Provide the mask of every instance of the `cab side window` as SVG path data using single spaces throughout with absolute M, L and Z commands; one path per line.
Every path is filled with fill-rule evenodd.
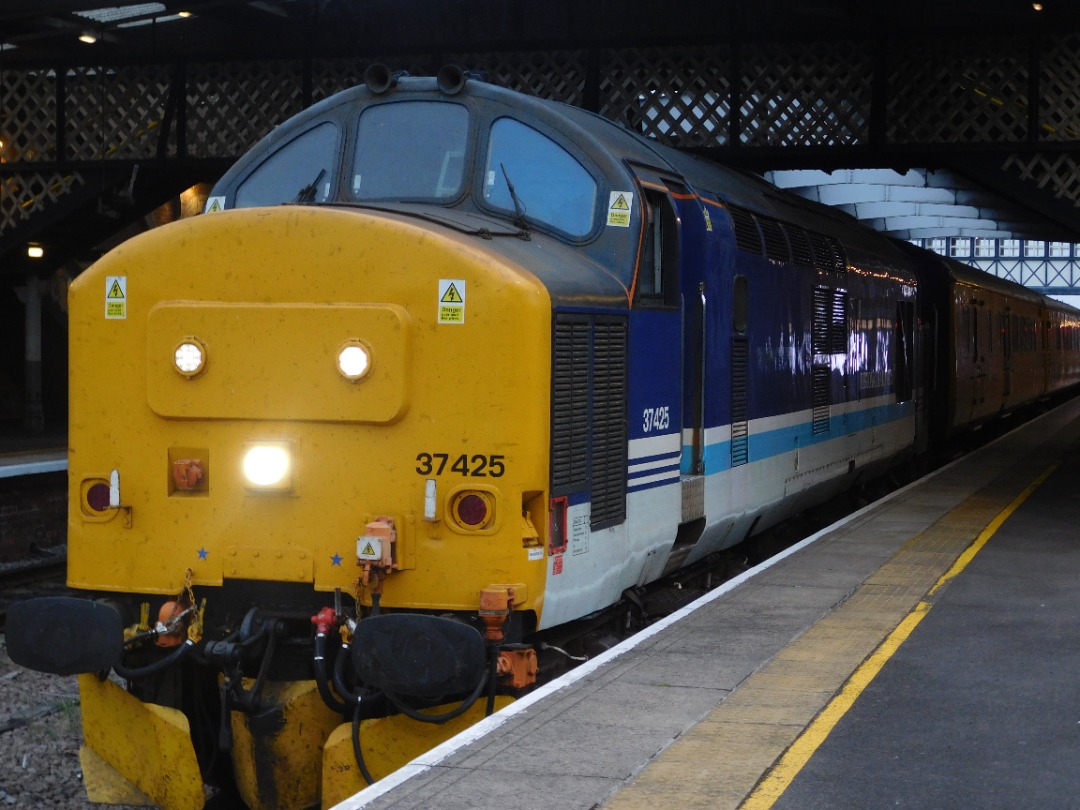
M 636 290 L 636 297 L 639 305 L 654 307 L 675 307 L 679 305 L 679 285 L 678 268 L 680 259 L 679 240 L 679 216 L 669 195 L 647 187 L 644 191 L 644 204 L 642 210 L 644 232 L 639 262 Z
M 567 151 L 543 134 L 513 119 L 501 118 L 491 126 L 483 194 L 484 200 L 488 205 L 548 225 L 573 237 L 583 237 L 593 230 L 598 188 L 590 172 Z

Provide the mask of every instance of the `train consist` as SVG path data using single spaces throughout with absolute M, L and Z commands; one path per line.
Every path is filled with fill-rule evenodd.
M 75 280 L 70 293 L 71 366 L 69 584 L 93 598 L 28 602 L 8 616 L 10 654 L 29 667 L 80 675 L 88 791 L 96 801 L 122 801 L 131 785 L 165 808 L 201 808 L 205 784 L 233 784 L 252 808 L 329 806 L 532 685 L 551 631 L 633 602 L 638 591 L 972 426 L 1080 382 L 1080 312 L 946 259 L 886 239 L 834 210 L 791 197 L 759 180 L 658 145 L 594 114 L 517 94 L 447 69 L 436 78 L 396 77 L 375 68 L 364 85 L 335 95 L 278 127 L 216 185 L 204 215 L 154 230 L 115 249 Z

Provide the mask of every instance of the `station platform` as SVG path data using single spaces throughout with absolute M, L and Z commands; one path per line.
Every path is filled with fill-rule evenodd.
M 65 471 L 68 463 L 66 448 L 56 448 L 45 450 L 31 450 L 4 452 L 0 451 L 0 478 L 12 478 L 43 473 Z
M 1080 505 L 1080 400 L 1073 400 L 952 464 L 829 527 L 470 729 L 337 806 L 336 810 L 396 808 L 559 810 L 653 810 L 657 807 L 703 808 L 974 807 L 1078 807 L 1075 761 L 1080 737 Z
M 9 425 L 0 425 L 0 478 L 13 478 L 41 473 L 63 471 L 67 469 L 67 437 L 66 430 L 54 430 L 43 432 L 35 432 L 19 429 Z

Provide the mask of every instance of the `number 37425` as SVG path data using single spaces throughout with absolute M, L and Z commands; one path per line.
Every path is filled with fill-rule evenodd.
M 434 453 L 422 452 L 416 455 L 417 465 L 415 469 L 417 473 L 424 476 L 449 474 L 454 473 L 469 477 L 502 477 L 505 472 L 505 456 L 501 454 L 461 454 L 456 456 L 446 453 Z

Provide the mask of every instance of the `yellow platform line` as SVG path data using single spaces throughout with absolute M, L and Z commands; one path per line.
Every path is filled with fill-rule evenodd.
M 629 784 L 604 804 L 605 810 L 653 810 L 659 805 L 687 808 L 766 810 L 773 805 L 854 702 L 927 613 L 937 592 L 957 576 L 1007 519 L 1055 471 L 1057 463 L 1042 473 L 1001 511 L 993 513 L 1007 483 L 996 482 L 972 496 L 907 543 L 847 599 L 745 681 L 696 726 L 673 743 Z

